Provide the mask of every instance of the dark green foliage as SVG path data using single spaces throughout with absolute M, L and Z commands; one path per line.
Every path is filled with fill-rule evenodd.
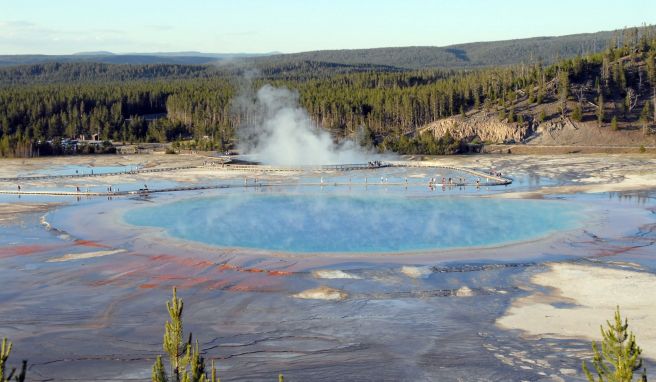
M 628 320 L 621 317 L 619 307 L 617 307 L 613 322 L 606 321 L 606 328 L 601 326 L 602 341 L 600 345 L 595 342 L 591 343 L 594 355 L 592 363 L 596 376 L 591 372 L 585 362 L 583 362 L 583 369 L 589 382 L 630 382 L 634 381 L 634 372 L 638 371 L 642 368 L 641 349 L 637 344 L 633 333 L 628 330 Z M 647 382 L 646 370 L 643 369 L 642 375 L 638 377 L 640 381 Z
M 68 83 L 79 82 L 118 82 L 166 79 L 166 80 L 181 79 L 206 78 L 214 76 L 218 73 L 216 66 L 155 64 L 137 65 L 113 64 L 93 62 L 73 62 L 67 63 L 53 62 L 28 65 L 24 65 L 0 69 L 0 84 L 7 85 L 58 83 L 64 82 Z
M 436 138 L 430 133 L 424 133 L 414 138 L 409 138 L 404 135 L 390 135 L 386 137 L 381 146 L 381 150 L 387 150 L 396 152 L 400 154 L 412 155 L 417 154 L 440 155 L 448 155 L 460 153 L 462 149 L 463 142 L 454 139 L 448 131 L 444 137 Z

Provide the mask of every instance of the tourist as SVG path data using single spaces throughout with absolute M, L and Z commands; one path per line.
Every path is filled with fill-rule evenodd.
M 18 192 L 21 192 L 21 187 L 22 186 L 18 185 L 17 184 Z

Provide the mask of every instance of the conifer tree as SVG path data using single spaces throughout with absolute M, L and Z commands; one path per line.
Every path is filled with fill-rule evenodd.
M 3 338 L 2 343 L 0 347 L 0 382 L 9 382 L 13 380 L 17 382 L 24 382 L 26 377 L 26 371 L 27 361 L 23 361 L 20 373 L 16 375 L 16 369 L 12 368 L 9 372 L 6 364 L 12 350 L 13 344 L 6 339 L 8 338 Z
M 559 74 L 558 81 L 559 81 L 558 85 L 559 99 L 560 103 L 559 107 L 562 115 L 564 117 L 567 111 L 567 101 L 569 94 L 569 73 L 567 69 L 562 69 Z
M 643 108 L 641 112 L 640 121 L 642 125 L 644 135 L 645 134 L 646 135 L 648 131 L 650 115 L 651 114 L 650 107 L 650 102 L 645 102 Z
M 581 107 L 577 104 L 572 112 L 572 119 L 573 119 L 578 122 L 581 122 L 582 118 L 582 114 Z
M 605 117 L 604 102 L 603 94 L 601 92 L 599 94 L 598 101 L 597 118 L 598 124 L 600 127 L 603 123 Z
M 585 362 L 582 364 L 584 372 L 589 382 L 630 382 L 634 381 L 634 372 L 639 371 L 642 367 L 642 360 L 640 357 L 642 351 L 636 342 L 634 334 L 628 330 L 628 319 L 622 319 L 618 305 L 615 313 L 613 322 L 606 321 L 606 329 L 601 325 L 602 342 L 600 346 L 596 342 L 592 342 L 593 356 L 592 364 L 596 372 L 596 376 L 591 372 Z M 646 370 L 644 369 L 639 381 L 647 382 Z
M 177 297 L 177 290 L 173 287 L 173 297 L 166 304 L 170 319 L 165 324 L 165 332 L 163 340 L 163 349 L 169 356 L 171 379 L 168 378 L 161 356 L 158 356 L 156 361 L 153 366 L 151 378 L 152 382 L 220 382 L 216 375 L 216 371 L 213 362 L 209 379 L 205 371 L 205 363 L 204 359 L 201 355 L 198 341 L 192 347 L 192 337 L 191 332 L 187 342 L 183 343 L 183 328 L 182 315 L 184 305 L 182 299 Z

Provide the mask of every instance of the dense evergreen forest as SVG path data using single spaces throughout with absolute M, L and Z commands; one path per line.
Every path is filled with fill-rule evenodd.
M 656 35 L 653 28 L 633 28 L 616 35 L 603 52 L 562 60 L 550 65 L 536 63 L 468 70 L 423 69 L 405 70 L 381 65 L 347 64 L 307 61 L 277 63 L 268 62 L 253 66 L 153 65 L 119 65 L 96 63 L 51 63 L 0 68 L 0 156 L 28 156 L 46 152 L 34 149 L 42 142 L 99 134 L 100 139 L 122 142 L 165 142 L 185 140 L 198 149 L 229 149 L 234 143 L 237 129 L 248 116 L 234 108 L 232 101 L 245 87 L 255 89 L 266 83 L 299 91 L 301 102 L 318 125 L 330 130 L 337 139 L 351 137 L 364 129 L 368 144 L 405 153 L 450 153 L 458 151 L 459 144 L 450 137 L 435 138 L 415 136 L 418 128 L 437 119 L 482 110 L 497 112 L 501 120 L 518 124 L 543 117 L 515 107 L 520 103 L 532 105 L 559 103 L 562 115 L 578 121 L 591 117 L 612 128 L 626 124 L 654 125 L 656 94 Z M 148 115 L 165 115 L 151 120 Z

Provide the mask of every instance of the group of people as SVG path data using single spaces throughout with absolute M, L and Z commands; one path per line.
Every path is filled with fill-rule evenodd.
M 443 189 L 447 186 L 465 186 L 467 185 L 465 177 L 453 178 L 449 177 L 448 180 L 446 177 L 442 177 L 440 185 L 441 185 Z M 433 177 L 429 179 L 428 186 L 432 191 L 438 184 L 436 178 Z M 481 183 L 480 182 L 480 178 L 477 178 L 475 183 L 477 188 L 480 188 Z
M 374 161 L 369 161 L 368 163 L 368 167 L 373 168 L 383 167 L 382 166 L 382 162 L 380 161 L 376 160 Z
M 203 164 L 204 167 L 210 166 L 211 167 L 218 166 L 225 167 L 225 162 L 208 161 L 204 161 Z

